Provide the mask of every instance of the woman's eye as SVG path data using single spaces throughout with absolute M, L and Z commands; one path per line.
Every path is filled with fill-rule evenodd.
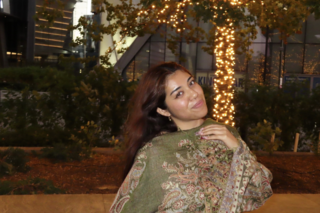
M 183 92 L 181 91 L 177 93 L 176 98 L 177 98 L 183 94 Z
M 190 85 L 194 85 L 195 84 L 195 80 L 194 79 L 190 81 Z

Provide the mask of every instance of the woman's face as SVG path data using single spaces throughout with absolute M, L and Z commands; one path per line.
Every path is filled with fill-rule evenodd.
M 203 91 L 200 85 L 195 82 L 195 79 L 186 72 L 178 70 L 167 77 L 165 92 L 166 92 L 166 97 L 165 102 L 168 108 L 167 110 L 166 110 L 177 125 L 182 122 L 188 122 L 197 120 L 201 119 L 206 115 L 208 111 Z

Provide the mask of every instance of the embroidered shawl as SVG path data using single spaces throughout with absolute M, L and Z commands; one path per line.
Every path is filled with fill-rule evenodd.
M 254 210 L 262 206 L 265 202 L 272 194 L 270 183 L 272 179 L 272 174 L 268 169 L 258 162 L 238 133 L 233 127 L 226 125 L 230 132 L 239 140 L 240 146 L 234 149 L 229 149 L 221 140 L 205 140 L 194 134 L 202 127 L 211 124 L 218 124 L 225 125 L 214 121 L 208 118 L 201 126 L 190 130 L 164 134 L 156 137 L 139 150 L 137 154 L 133 165 L 130 171 L 119 190 L 113 203 L 110 210 L 111 213 L 122 213 L 126 212 L 135 213 L 148 213 L 152 212 L 163 213 L 176 213 L 180 212 L 205 213 L 235 213 Z

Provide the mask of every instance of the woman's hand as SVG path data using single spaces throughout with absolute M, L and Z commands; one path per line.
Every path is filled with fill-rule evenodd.
M 195 134 L 202 136 L 201 137 L 204 139 L 211 140 L 215 139 L 223 141 L 230 149 L 233 148 L 234 148 L 239 146 L 239 142 L 227 128 L 225 125 L 211 124 L 213 125 L 209 125 L 200 129 L 200 131 Z

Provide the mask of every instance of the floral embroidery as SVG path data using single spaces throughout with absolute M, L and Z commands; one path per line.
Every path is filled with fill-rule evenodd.
M 186 148 L 187 150 L 186 156 L 182 156 L 180 153 L 176 153 L 177 160 L 177 164 L 170 164 L 166 162 L 163 162 L 162 167 L 167 173 L 170 173 L 168 180 L 161 185 L 162 189 L 167 193 L 162 203 L 158 208 L 159 211 L 172 212 L 181 212 L 181 208 L 186 212 L 194 212 L 196 211 L 203 212 L 203 210 L 208 208 L 210 212 L 216 212 L 219 208 L 219 202 L 223 196 L 223 193 L 229 171 L 232 153 L 228 152 L 226 146 L 222 143 L 210 142 L 210 146 L 206 145 L 197 149 L 195 144 L 188 139 L 184 139 L 178 143 L 178 147 Z M 200 141 L 199 144 L 203 144 L 208 141 Z
M 184 201 L 183 200 L 179 200 L 177 201 L 173 204 L 173 208 L 177 210 L 182 208 L 183 207 Z
M 190 140 L 186 139 L 182 140 L 178 143 L 179 148 L 180 147 L 187 146 L 189 145 L 193 145 Z
M 246 145 L 245 142 L 239 139 L 241 143 L 239 147 L 236 151 L 232 161 L 230 173 L 228 180 L 227 188 L 225 190 L 225 195 L 223 199 L 219 213 L 234 212 L 251 211 L 260 207 L 272 194 L 272 190 L 270 184 L 272 177 L 270 172 L 262 165 L 258 163 Z M 266 174 L 263 173 L 266 171 Z

